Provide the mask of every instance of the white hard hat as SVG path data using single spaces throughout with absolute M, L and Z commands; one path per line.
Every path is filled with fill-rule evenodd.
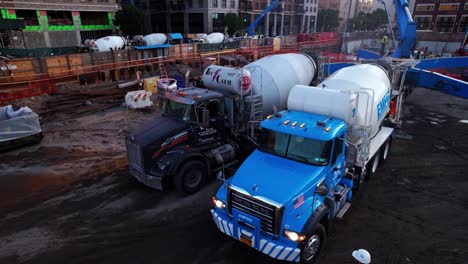
M 355 259 L 361 263 L 368 264 L 371 262 L 371 256 L 369 252 L 367 250 L 363 249 L 361 249 L 353 251 L 352 255 Z

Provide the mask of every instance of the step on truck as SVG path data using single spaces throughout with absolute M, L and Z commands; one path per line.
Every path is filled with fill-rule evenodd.
M 224 182 L 213 198 L 214 207 L 211 211 L 213 220 L 220 231 L 275 259 L 312 264 L 317 258 L 324 244 L 330 223 L 334 219 L 341 219 L 351 205 L 353 192 L 363 183 L 364 178 L 373 176 L 380 165 L 388 159 L 392 142 L 392 134 L 398 122 L 389 111 L 392 91 L 389 74 L 382 66 L 367 64 L 361 64 L 339 70 L 315 87 L 300 85 L 293 87 L 288 98 L 287 109 L 268 116 L 261 124 L 261 132 L 258 148 L 246 158 L 234 175 L 228 179 L 222 178 Z
M 197 192 L 210 177 L 225 168 L 234 168 L 236 164 L 244 159 L 253 149 L 254 144 L 252 139 L 256 137 L 256 128 L 261 120 L 267 115 L 286 108 L 289 91 L 295 84 L 310 85 L 313 79 L 317 68 L 313 59 L 306 54 L 282 54 L 268 56 L 240 68 L 233 68 L 211 65 L 205 69 L 201 78 L 203 86 L 177 89 L 168 89 L 162 93 L 162 115 L 133 131 L 126 138 L 127 154 L 130 174 L 149 187 L 160 190 L 173 186 L 182 193 L 188 194 Z

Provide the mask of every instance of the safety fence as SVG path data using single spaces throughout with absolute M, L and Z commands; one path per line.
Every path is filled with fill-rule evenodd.
M 163 56 L 150 51 L 124 50 L 79 54 L 41 58 L 35 58 L 11 60 L 0 66 L 0 102 L 5 101 L 55 92 L 55 85 L 73 82 L 87 83 L 90 79 L 110 79 L 115 81 L 131 79 L 132 73 L 139 71 L 146 72 L 155 71 L 160 63 L 167 64 L 200 65 L 209 61 L 223 65 L 228 64 L 235 66 L 239 58 L 249 62 L 269 55 L 292 52 L 302 52 L 323 51 L 335 48 L 339 42 L 338 39 L 331 39 L 299 42 L 294 42 L 292 38 L 284 40 L 278 38 L 258 40 L 254 39 L 237 41 L 229 44 L 223 43 L 222 49 L 215 49 L 211 50 L 203 45 L 181 44 L 165 50 Z

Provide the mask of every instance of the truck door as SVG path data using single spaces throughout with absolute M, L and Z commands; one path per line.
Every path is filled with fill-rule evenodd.
M 344 140 L 344 136 L 342 133 L 341 135 L 335 138 L 334 141 L 334 146 L 332 154 L 331 164 L 330 181 L 331 182 L 333 186 L 337 184 L 344 173 L 345 171 L 345 157 L 344 153 L 345 153 L 344 149 L 345 147 Z

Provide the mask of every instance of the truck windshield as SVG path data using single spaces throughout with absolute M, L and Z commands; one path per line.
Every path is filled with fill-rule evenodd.
M 187 104 L 185 104 L 177 102 L 170 100 L 164 100 L 163 103 L 163 114 L 182 120 L 187 121 L 190 119 L 190 115 L 191 107 L 193 105 Z
M 259 147 L 260 151 L 283 157 L 304 163 L 319 166 L 326 166 L 329 161 L 331 151 L 332 141 L 324 141 L 316 140 L 299 136 L 286 134 L 266 129 L 263 129 Z

